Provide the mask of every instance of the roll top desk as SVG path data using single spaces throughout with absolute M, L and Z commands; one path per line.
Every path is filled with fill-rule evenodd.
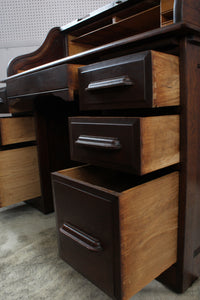
M 199 165 L 200 117 L 199 101 L 200 57 L 200 1 L 186 0 L 162 1 L 135 1 L 124 0 L 114 2 L 86 16 L 60 28 L 53 28 L 40 48 L 35 52 L 15 58 L 8 66 L 8 76 L 4 81 L 6 85 L 6 103 L 12 107 L 13 101 L 20 103 L 33 103 L 42 196 L 31 203 L 45 213 L 53 210 L 52 185 L 54 192 L 54 197 L 57 222 L 59 250 L 60 256 L 103 290 L 114 299 L 128 299 L 155 277 L 176 292 L 183 292 L 200 276 L 200 169 Z M 76 166 L 82 162 L 90 165 Z

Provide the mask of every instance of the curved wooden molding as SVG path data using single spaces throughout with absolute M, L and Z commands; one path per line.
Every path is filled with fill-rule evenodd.
M 9 64 L 7 70 L 7 75 L 10 76 L 30 69 L 53 61 L 64 57 L 65 55 L 65 51 L 64 36 L 63 36 L 59 27 L 55 27 L 50 30 L 45 40 L 41 46 L 40 48 L 39 48 L 35 51 L 31 53 L 19 56 L 13 59 Z

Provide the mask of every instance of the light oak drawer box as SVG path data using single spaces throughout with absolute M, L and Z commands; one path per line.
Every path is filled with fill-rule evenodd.
M 12 144 L 20 143 L 24 142 L 35 141 L 36 139 L 35 129 L 34 118 L 32 117 L 11 117 L 9 118 L 0 118 L 0 137 L 1 145 L 4 146 Z
M 120 299 L 127 300 L 151 281 L 176 262 L 177 248 L 178 191 L 179 173 L 175 172 L 149 181 L 133 175 L 122 174 L 115 171 L 110 171 L 91 166 L 82 166 L 57 172 L 52 175 L 57 223 L 59 251 L 61 257 L 114 299 Z
M 117 169 L 121 171 L 131 172 L 138 175 L 142 175 L 175 164 L 179 162 L 179 115 L 170 115 L 168 116 L 144 117 L 145 118 L 133 117 L 75 117 L 69 118 L 70 143 L 71 159 L 86 163 L 90 163 L 94 165 Z
M 39 170 L 38 165 L 37 150 L 36 146 L 29 146 L 22 148 L 0 151 L 0 207 L 8 206 L 9 205 L 20 202 L 39 197 L 41 195 L 40 186 Z
M 80 103 L 80 110 L 96 110 L 117 109 L 140 108 L 146 108 L 170 106 L 176 106 L 180 104 L 179 60 L 179 58 L 175 56 L 154 51 L 147 51 L 139 53 L 125 56 L 89 65 L 79 69 Z

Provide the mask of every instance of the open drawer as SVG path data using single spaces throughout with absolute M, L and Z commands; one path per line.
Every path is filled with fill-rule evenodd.
M 138 175 L 142 175 L 179 163 L 180 159 L 179 115 L 168 115 L 166 116 L 144 117 L 143 118 L 137 117 L 69 117 L 70 143 L 71 159 L 78 161 L 108 168 L 117 169 L 121 171 L 130 172 Z
M 79 69 L 80 101 L 80 110 L 95 110 L 118 109 L 141 108 L 146 108 L 170 106 L 175 106 L 180 105 L 180 93 L 179 70 L 179 58 L 175 56 L 155 51 L 145 51 L 116 58 L 92 64 Z
M 0 207 L 8 206 L 9 205 L 32 199 L 37 198 L 41 196 L 40 182 L 39 169 L 38 163 L 37 150 L 36 146 L 28 146 L 22 148 L 0 151 Z
M 102 169 L 91 166 L 83 166 L 57 172 L 52 174 L 58 234 L 59 252 L 61 257 L 100 288 L 114 299 L 128 299 L 169 267 L 176 262 L 177 250 L 178 191 L 179 187 L 179 172 L 174 172 L 155 179 L 135 176 Z
M 29 116 L 27 117 L 12 117 L 0 118 L 0 144 L 3 146 L 19 143 L 34 141 L 36 140 L 35 126 L 34 122 L 34 118 Z

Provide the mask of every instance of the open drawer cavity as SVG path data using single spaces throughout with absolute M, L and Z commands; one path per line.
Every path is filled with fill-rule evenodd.
M 83 166 L 57 172 L 52 174 L 58 234 L 59 252 L 61 257 L 100 288 L 114 299 L 128 299 L 151 281 L 176 262 L 177 250 L 178 189 L 179 183 L 179 172 L 174 172 L 149 181 L 142 180 L 136 176 L 124 174 L 90 166 Z

